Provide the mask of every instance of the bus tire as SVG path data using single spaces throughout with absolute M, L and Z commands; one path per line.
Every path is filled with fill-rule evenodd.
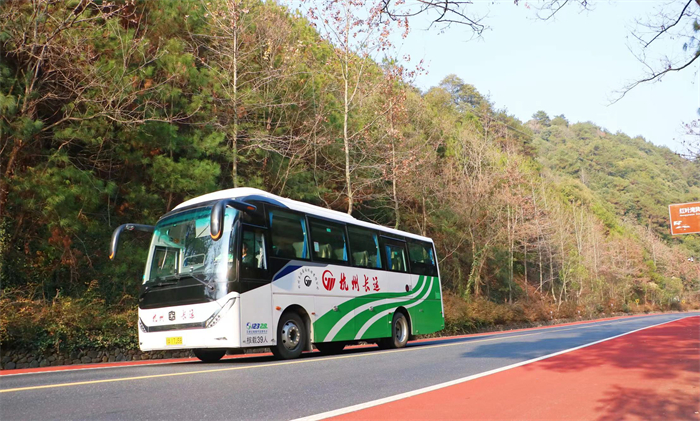
M 200 360 L 205 363 L 214 363 L 219 361 L 226 353 L 226 349 L 194 349 L 193 351 L 195 356 Z
M 408 341 L 409 336 L 410 336 L 408 320 L 404 313 L 400 311 L 395 311 L 393 317 L 391 327 L 392 337 L 381 339 L 378 343 L 379 347 L 383 349 L 396 349 L 405 347 Z
M 323 343 L 316 343 L 315 345 L 321 354 L 328 355 L 332 355 L 337 354 L 343 351 L 345 344 L 341 342 L 327 342 Z
M 279 321 L 277 328 L 277 345 L 270 348 L 272 352 L 278 359 L 291 359 L 299 357 L 302 353 L 307 343 L 307 330 L 301 318 L 297 313 L 291 311 L 283 314 Z

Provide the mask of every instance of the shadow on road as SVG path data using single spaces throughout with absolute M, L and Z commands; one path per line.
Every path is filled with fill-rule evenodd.
M 423 340 L 419 342 L 409 342 L 407 348 L 415 348 L 438 345 L 456 343 L 464 343 L 491 338 L 496 336 L 506 338 L 509 334 L 501 332 L 474 337 L 441 339 L 437 338 L 433 340 Z M 308 352 L 304 352 L 299 359 L 317 358 L 330 357 L 370 352 L 377 353 L 383 352 L 375 345 L 367 345 L 363 346 L 350 346 L 346 348 L 341 352 L 337 354 L 322 354 L 318 351 Z M 269 363 L 283 360 L 277 360 L 270 352 L 263 355 L 256 354 L 249 356 L 242 355 L 231 358 L 226 358 L 214 364 L 239 364 L 262 363 Z M 190 361 L 179 364 L 192 365 L 210 365 L 199 361 Z
M 700 317 L 696 316 L 634 333 L 521 367 L 529 372 L 552 371 L 561 374 L 561 382 L 569 391 L 572 382 L 583 382 L 573 387 L 582 391 L 599 388 L 598 396 L 604 396 L 596 401 L 595 412 L 598 420 L 621 419 L 700 419 Z M 562 348 L 562 337 L 532 341 L 524 341 L 481 345 L 462 355 L 466 358 L 513 358 L 521 361 L 538 357 Z M 575 347 L 585 333 L 579 332 L 567 337 Z
M 679 378 L 680 372 L 698 373 L 698 357 L 700 353 L 698 337 L 700 333 L 696 330 L 688 329 L 688 323 L 692 323 L 689 318 L 668 325 L 636 332 L 627 337 L 623 337 L 600 344 L 605 346 L 596 346 L 595 352 L 576 352 L 562 355 L 556 358 L 543 360 L 540 364 L 548 369 L 563 372 L 580 371 L 592 367 L 603 365 L 614 367 L 625 370 L 630 369 L 641 371 L 645 378 L 654 379 L 662 378 L 667 379 Z M 671 347 L 673 352 L 668 352 Z
M 697 385 L 694 393 L 675 388 L 671 390 L 664 392 L 648 388 L 640 388 L 626 387 L 615 385 L 607 391 L 608 396 L 598 401 L 598 406 L 594 409 L 600 414 L 597 419 L 601 421 L 606 420 L 640 419 L 649 420 L 685 420 L 700 419 L 698 412 L 700 408 L 700 397 L 698 393 Z

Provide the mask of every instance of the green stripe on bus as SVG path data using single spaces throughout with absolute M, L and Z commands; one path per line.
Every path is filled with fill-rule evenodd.
M 411 299 L 403 301 L 395 301 L 383 304 L 376 305 L 371 311 L 367 309 L 358 314 L 352 319 L 352 323 L 349 323 L 340 330 L 336 336 L 336 338 L 348 339 L 346 338 L 354 339 L 362 327 L 373 317 L 387 310 L 395 309 L 401 306 L 406 306 L 414 303 L 420 300 L 428 299 L 430 297 L 426 295 L 427 289 L 421 291 L 417 296 Z M 431 280 L 432 285 L 431 294 L 436 286 L 436 278 L 426 277 L 427 280 Z M 370 338 L 365 331 L 362 338 Z M 383 317 L 378 320 L 385 320 L 385 318 Z M 366 302 L 361 304 L 367 304 Z M 378 336 L 372 336 L 376 338 Z
M 346 315 L 356 310 L 359 306 L 383 299 L 390 298 L 399 298 L 408 296 L 420 290 L 426 277 L 420 276 L 414 289 L 408 292 L 394 293 L 383 293 L 369 294 L 365 296 L 357 297 L 351 299 L 338 305 L 338 311 L 331 310 L 321 316 L 314 324 L 314 336 L 316 341 L 323 341 L 336 324 Z M 352 320 L 347 324 L 353 324 Z M 341 336 L 334 335 L 340 339 Z

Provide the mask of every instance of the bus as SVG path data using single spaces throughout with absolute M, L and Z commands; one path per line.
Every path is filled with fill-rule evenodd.
M 153 233 L 138 300 L 138 343 L 142 351 L 191 349 L 196 357 L 205 362 L 217 362 L 229 351 L 251 348 L 268 348 L 279 359 L 295 358 L 314 347 L 326 354 L 338 353 L 347 345 L 362 342 L 378 344 L 382 348 L 402 348 L 413 335 L 434 333 L 445 328 L 440 277 L 434 244 L 430 238 L 361 221 L 347 214 L 285 198 L 252 188 L 235 188 L 211 193 L 184 202 L 160 218 L 156 225 L 123 224 L 113 232 L 110 249 L 110 260 L 116 257 L 120 235 L 125 231 L 142 231 Z

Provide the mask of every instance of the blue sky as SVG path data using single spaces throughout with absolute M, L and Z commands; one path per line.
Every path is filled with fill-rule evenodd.
M 489 97 L 498 109 L 503 108 L 525 122 L 538 110 L 544 110 L 551 116 L 563 114 L 572 122 L 591 121 L 613 132 L 621 131 L 631 136 L 640 135 L 652 142 L 682 153 L 683 123 L 699 118 L 700 98 L 697 65 L 682 72 L 668 74 L 662 82 L 640 85 L 615 104 L 609 102 L 626 83 L 642 75 L 644 68 L 628 49 L 630 31 L 634 26 L 634 18 L 642 20 L 655 13 L 661 2 L 657 1 L 594 2 L 592 11 L 583 11 L 576 5 L 563 8 L 552 21 L 536 20 L 535 10 L 526 8 L 523 0 L 517 7 L 510 0 L 503 2 L 477 2 L 474 9 L 489 14 L 485 21 L 490 28 L 478 39 L 470 40 L 471 34 L 465 27 L 454 25 L 442 32 L 434 28 L 426 31 L 427 20 L 413 20 L 411 34 L 397 46 L 399 54 L 410 54 L 413 64 L 423 58 L 428 67 L 428 73 L 417 78 L 415 84 L 423 90 L 438 84 L 443 77 L 453 73 Z M 667 54 L 681 51 L 682 41 L 662 41 L 655 46 Z

